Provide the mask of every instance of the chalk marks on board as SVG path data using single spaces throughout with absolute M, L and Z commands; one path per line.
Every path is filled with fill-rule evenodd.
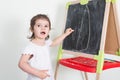
M 98 54 L 99 49 L 100 45 L 101 36 L 103 23 L 105 7 L 105 1 L 103 0 L 92 0 L 94 1 L 89 1 L 89 3 L 84 5 L 79 4 L 81 3 L 73 4 L 69 5 L 69 8 L 68 9 L 66 22 L 65 29 L 69 27 L 70 27 L 75 30 L 74 31 L 74 32 L 66 38 L 63 42 L 63 49 L 77 52 L 81 52 L 91 54 Z

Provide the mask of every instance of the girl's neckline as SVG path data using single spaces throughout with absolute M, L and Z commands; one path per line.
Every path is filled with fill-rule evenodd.
M 40 45 L 35 43 L 31 41 L 30 43 L 38 47 L 43 47 L 47 44 L 45 42 L 44 45 Z

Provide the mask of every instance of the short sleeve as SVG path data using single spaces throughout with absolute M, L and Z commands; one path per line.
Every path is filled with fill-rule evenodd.
M 22 51 L 22 54 L 30 54 L 30 55 L 34 54 L 33 47 L 29 45 L 30 46 L 26 46 Z
M 49 46 L 52 44 L 52 40 L 51 39 L 47 39 L 49 40 L 46 40 L 46 45 Z

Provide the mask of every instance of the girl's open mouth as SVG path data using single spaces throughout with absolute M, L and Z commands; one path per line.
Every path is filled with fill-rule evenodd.
M 47 34 L 43 31 L 44 32 L 41 32 L 39 33 L 43 35 Z

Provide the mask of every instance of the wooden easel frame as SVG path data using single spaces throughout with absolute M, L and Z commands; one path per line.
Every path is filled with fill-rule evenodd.
M 75 56 L 81 56 L 90 58 L 94 58 L 98 60 L 96 74 L 96 80 L 100 80 L 100 75 L 102 71 L 104 61 L 104 57 L 105 49 L 107 48 L 108 44 L 106 44 L 107 39 L 106 41 L 106 39 L 108 35 L 107 31 L 109 27 L 107 26 L 113 25 L 111 26 L 115 27 L 116 31 L 116 37 L 115 37 L 117 41 L 117 47 L 114 48 L 120 49 L 120 26 L 118 20 L 116 7 L 116 3 L 114 3 L 110 1 L 106 0 L 106 4 L 104 16 L 103 26 L 102 33 L 101 41 L 100 46 L 100 51 L 98 56 L 95 56 L 87 54 L 75 52 L 68 51 L 66 50 L 62 50 L 62 46 L 60 46 L 58 55 L 56 68 L 55 73 L 55 80 L 57 80 L 57 75 L 59 64 L 59 59 L 63 58 L 62 57 L 62 54 L 65 53 L 71 54 Z M 75 2 L 71 2 L 67 4 L 67 9 L 69 5 L 70 4 L 75 4 L 80 2 L 78 1 L 73 1 Z M 84 72 L 86 80 L 88 80 L 87 74 L 88 73 Z M 116 53 L 111 52 L 114 54 Z M 112 19 L 110 18 L 111 16 L 112 18 Z

